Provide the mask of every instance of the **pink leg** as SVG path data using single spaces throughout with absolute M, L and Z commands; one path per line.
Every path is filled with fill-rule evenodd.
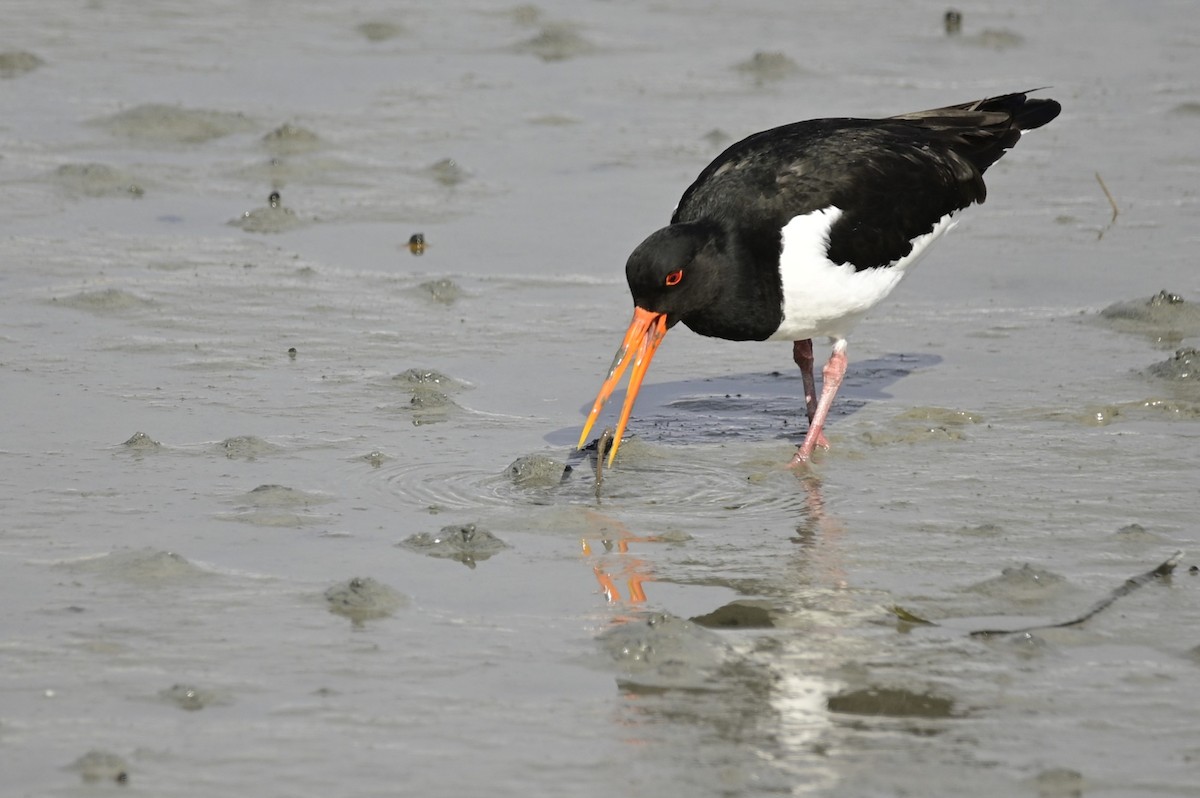
M 823 371 L 822 391 L 804 441 L 793 458 L 789 465 L 794 466 L 807 462 L 816 447 L 829 448 L 823 434 L 823 429 L 834 398 L 840 386 L 846 370 L 847 360 L 845 353 L 846 342 L 843 338 L 834 342 L 833 351 Z
M 816 394 L 813 370 L 814 361 L 812 343 L 812 339 L 805 339 L 794 342 L 793 354 L 794 360 L 801 369 L 804 389 L 807 415 L 810 430 L 813 430 L 813 422 L 816 415 L 818 402 Z M 821 430 L 817 429 L 817 435 L 814 445 L 828 449 L 828 444 Z
M 803 382 L 808 420 L 811 424 L 815 414 L 817 403 L 815 388 L 813 368 L 814 364 L 813 348 L 811 339 L 794 341 L 793 354 L 794 360 L 801 370 Z

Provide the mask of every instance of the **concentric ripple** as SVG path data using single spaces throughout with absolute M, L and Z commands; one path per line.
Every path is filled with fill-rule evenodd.
M 534 506 L 602 505 L 612 509 L 639 509 L 658 514 L 686 515 L 700 513 L 707 517 L 736 517 L 741 523 L 759 516 L 798 516 L 810 512 L 813 501 L 811 480 L 785 468 L 806 426 L 796 397 L 801 392 L 799 374 L 770 373 L 662 383 L 645 386 L 639 401 L 634 435 L 623 444 L 615 468 L 606 471 L 597 492 L 595 453 L 577 453 L 569 448 L 575 429 L 552 432 L 545 438 L 565 443 L 562 449 L 525 455 L 508 466 L 481 468 L 478 461 L 447 454 L 445 460 L 398 460 L 384 462 L 364 477 L 376 480 L 389 499 L 409 507 L 460 510 L 517 509 Z M 835 410 L 839 416 L 849 415 L 929 359 L 921 356 L 890 355 L 856 365 L 847 379 L 846 393 Z M 533 479 L 528 463 L 539 460 L 565 462 L 571 467 L 560 482 L 538 471 Z
M 799 475 L 784 468 L 791 447 L 757 447 L 757 455 L 731 457 L 727 447 L 676 447 L 655 445 L 635 438 L 627 441 L 615 468 L 606 471 L 597 497 L 594 456 L 572 458 L 572 468 L 557 485 L 526 487 L 513 480 L 507 469 L 488 471 L 458 463 L 419 463 L 390 461 L 371 471 L 368 477 L 381 480 L 387 493 L 409 506 L 459 510 L 477 510 L 528 506 L 585 505 L 652 509 L 657 512 L 703 512 L 707 515 L 735 514 L 741 520 L 753 515 L 793 514 L 805 511 L 810 497 Z

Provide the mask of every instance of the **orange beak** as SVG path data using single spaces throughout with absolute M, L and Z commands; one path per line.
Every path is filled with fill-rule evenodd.
M 619 418 L 613 442 L 610 449 L 607 464 L 611 467 L 622 439 L 642 381 L 653 357 L 667 331 L 667 314 L 652 312 L 636 306 L 634 316 L 586 421 L 577 447 L 582 449 L 596 420 L 632 360 L 633 366 L 623 408 Z M 635 358 L 629 355 L 636 351 Z

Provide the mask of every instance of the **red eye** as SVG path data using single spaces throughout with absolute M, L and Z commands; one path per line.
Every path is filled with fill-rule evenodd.
M 667 275 L 665 279 L 665 286 L 674 286 L 680 283 L 683 277 L 683 270 L 681 269 L 672 272 Z

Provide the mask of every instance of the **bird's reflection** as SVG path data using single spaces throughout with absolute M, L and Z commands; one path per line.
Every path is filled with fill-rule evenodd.
M 783 556 L 770 561 L 779 567 L 748 580 L 707 576 L 692 580 L 675 572 L 673 563 L 655 556 L 655 548 L 670 540 L 652 531 L 631 529 L 627 523 L 599 510 L 588 510 L 582 551 L 609 606 L 614 610 L 597 639 L 598 648 L 611 659 L 621 697 L 612 720 L 621 738 L 652 768 L 687 761 L 684 782 L 703 781 L 718 774 L 736 780 L 732 791 L 777 787 L 797 796 L 811 792 L 794 786 L 801 782 L 820 792 L 837 783 L 837 775 L 822 757 L 814 755 L 834 724 L 826 700 L 841 687 L 827 675 L 829 658 L 839 654 L 812 650 L 814 640 L 837 642 L 838 596 L 849 592 L 842 548 L 844 525 L 827 510 L 820 479 L 811 473 L 796 473 L 796 486 L 806 497 L 786 539 L 795 545 Z M 745 596 L 708 615 L 688 620 L 654 610 L 652 583 L 660 578 L 675 584 L 731 587 Z M 710 619 L 756 618 L 759 626 L 743 626 L 735 636 L 726 631 L 730 625 Z M 755 613 L 736 612 L 752 604 Z
M 844 589 L 848 587 L 848 582 L 841 543 L 846 528 L 839 518 L 827 512 L 820 477 L 811 473 L 796 473 L 796 478 L 805 495 L 805 513 L 798 519 L 795 529 L 795 535 L 789 539 L 801 548 L 797 555 L 789 559 L 789 566 L 793 571 L 793 580 L 800 577 L 811 586 L 820 589 Z
M 616 605 L 625 604 L 634 608 L 647 600 L 642 583 L 653 580 L 653 569 L 651 563 L 643 558 L 630 553 L 630 544 L 655 543 L 662 542 L 662 538 L 654 535 L 636 535 L 621 521 L 596 511 L 589 510 L 586 515 L 588 534 L 580 540 L 583 556 L 593 561 L 593 572 L 608 603 Z M 592 541 L 598 543 L 603 554 L 597 553 Z M 626 589 L 623 597 L 618 581 L 622 582 Z
M 655 581 L 653 559 L 638 553 L 645 551 L 644 545 L 677 542 L 661 534 L 635 532 L 624 522 L 596 508 L 585 511 L 586 530 L 580 542 L 582 555 L 591 563 L 593 573 L 608 604 L 637 608 L 647 602 L 644 583 Z M 840 550 L 844 527 L 841 521 L 827 512 L 820 478 L 813 473 L 793 472 L 797 485 L 805 497 L 804 509 L 789 540 L 801 547 L 797 555 L 788 559 L 789 575 L 785 582 L 797 587 L 797 578 L 805 584 L 820 589 L 843 589 L 848 584 Z M 764 574 L 764 581 L 772 582 L 772 575 Z

